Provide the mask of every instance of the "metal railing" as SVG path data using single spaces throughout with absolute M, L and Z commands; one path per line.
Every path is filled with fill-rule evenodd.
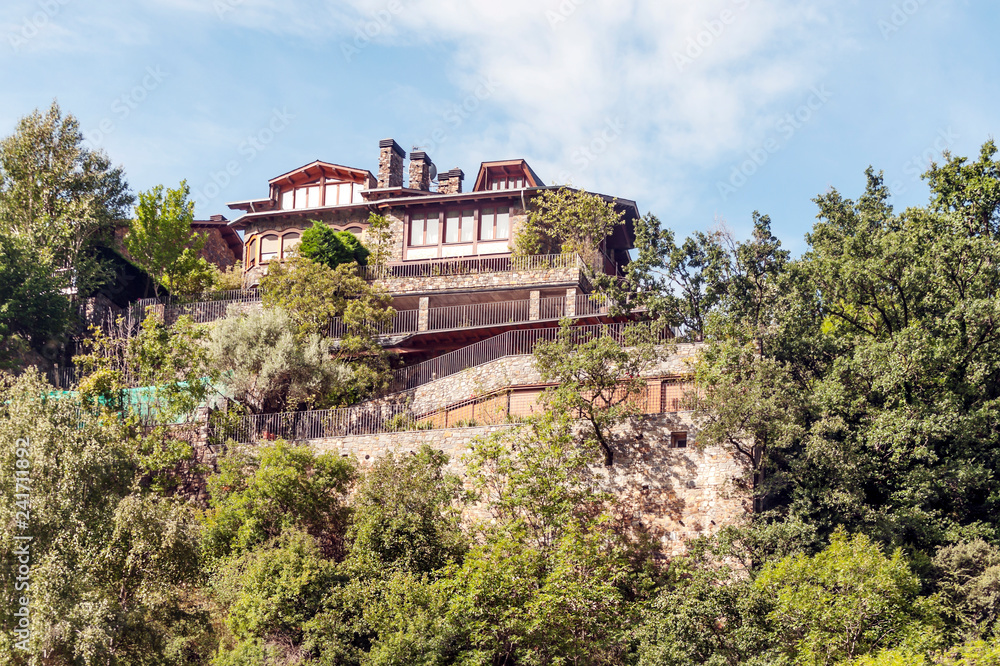
M 418 331 L 419 310 L 397 311 L 392 321 L 387 324 L 376 326 L 375 329 L 378 334 L 384 336 L 412 334 Z M 349 329 L 342 318 L 337 317 L 332 319 L 328 332 L 330 338 L 340 338 L 347 334 Z
M 280 439 L 295 441 L 412 431 L 513 424 L 534 413 L 539 405 L 539 389 L 548 387 L 531 386 L 527 387 L 509 387 L 481 396 L 457 402 L 421 413 L 414 413 L 409 405 L 398 403 L 371 403 L 347 408 L 244 416 L 233 423 L 212 432 L 214 436 L 242 443 L 254 443 Z M 681 396 L 693 387 L 689 380 L 682 378 L 659 378 L 659 386 L 647 384 L 634 394 L 624 388 L 613 398 L 613 402 L 629 402 L 643 415 L 677 411 L 685 407 Z M 574 414 L 579 419 L 583 414 Z
M 485 303 L 429 308 L 428 313 L 428 330 L 444 330 L 526 322 L 530 320 L 530 300 L 511 300 Z
M 401 278 L 415 278 L 470 275 L 485 273 L 498 273 L 524 271 L 536 271 L 569 268 L 583 268 L 583 262 L 577 254 L 572 253 L 564 254 L 517 256 L 475 257 L 434 259 L 393 264 L 382 267 L 365 266 L 361 270 L 362 276 L 367 280 L 381 280 Z
M 561 328 L 550 327 L 546 328 L 508 331 L 468 346 L 409 367 L 401 368 L 395 371 L 387 392 L 392 393 L 409 390 L 447 376 L 509 356 L 531 354 L 539 340 L 556 340 Z M 573 327 L 569 330 L 573 340 L 580 344 L 595 337 L 610 336 L 625 344 L 625 329 L 632 324 L 603 324 Z M 655 335 L 658 340 L 673 339 L 673 332 L 669 329 L 664 329 Z

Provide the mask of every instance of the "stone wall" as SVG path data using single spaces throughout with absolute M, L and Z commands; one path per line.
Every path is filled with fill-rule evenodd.
M 410 401 L 412 409 L 419 414 L 442 408 L 450 404 L 477 397 L 506 387 L 539 384 L 542 380 L 535 366 L 531 354 L 504 357 L 428 383 L 411 390 L 389 396 L 386 401 Z M 690 374 L 693 357 L 699 346 L 698 342 L 677 344 L 676 352 L 659 364 L 649 369 L 645 376 L 652 377 Z
M 384 286 L 392 295 L 399 295 L 438 292 L 459 292 L 478 289 L 519 288 L 535 285 L 550 287 L 564 286 L 571 287 L 579 287 L 589 291 L 589 285 L 582 270 L 577 267 L 565 267 L 535 270 L 472 273 L 464 275 L 446 275 L 423 277 L 406 277 L 378 280 L 377 284 Z
M 741 482 L 744 472 L 738 461 L 727 451 L 719 447 L 698 448 L 689 434 L 695 430 L 688 413 L 676 413 L 646 417 L 633 426 L 624 426 L 617 431 L 615 464 L 609 468 L 597 464 L 589 470 L 597 490 L 611 493 L 617 498 L 615 515 L 625 526 L 647 532 L 661 544 L 663 554 L 668 557 L 683 554 L 688 540 L 712 534 L 746 514 L 748 506 Z M 461 476 L 465 473 L 465 456 L 476 438 L 513 426 L 486 426 L 482 427 L 331 438 L 310 441 L 310 445 L 318 452 L 354 458 L 363 469 L 387 453 L 406 454 L 416 451 L 425 444 L 449 455 L 448 471 Z M 674 432 L 689 433 L 688 448 L 670 448 Z M 481 519 L 487 517 L 486 507 L 480 506 L 468 509 L 466 519 Z

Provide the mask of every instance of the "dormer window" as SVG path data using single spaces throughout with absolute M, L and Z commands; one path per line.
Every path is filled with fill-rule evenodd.
M 524 178 L 520 176 L 512 176 L 508 177 L 501 177 L 493 178 L 490 182 L 490 190 L 520 189 L 524 187 Z

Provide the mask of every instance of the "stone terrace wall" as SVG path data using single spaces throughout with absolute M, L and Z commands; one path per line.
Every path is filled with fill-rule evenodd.
M 648 416 L 636 425 L 619 428 L 615 463 L 610 469 L 596 465 L 591 471 L 597 488 L 619 497 L 619 519 L 632 527 L 646 530 L 661 543 L 664 556 L 674 556 L 684 553 L 687 540 L 714 533 L 746 514 L 747 506 L 741 484 L 743 469 L 730 453 L 719 447 L 696 448 L 689 443 L 689 448 L 670 448 L 671 432 L 693 432 L 693 426 L 687 413 Z M 320 439 L 309 442 L 316 451 L 355 458 L 363 468 L 388 453 L 404 454 L 418 450 L 424 443 L 449 455 L 448 471 L 463 476 L 465 469 L 463 458 L 475 438 L 512 426 L 486 426 L 482 427 Z M 467 518 L 484 518 L 487 514 L 482 506 L 468 511 Z
M 546 286 L 577 286 L 588 292 L 590 284 L 579 267 L 565 267 L 539 270 L 531 270 L 500 272 L 486 272 L 463 275 L 448 275 L 421 277 L 402 277 L 377 280 L 376 284 L 384 287 L 393 295 L 397 295 L 449 291 L 464 291 L 476 289 L 493 289 L 507 287 L 519 288 L 533 285 Z
M 538 384 L 542 381 L 530 354 L 504 357 L 457 373 L 404 392 L 395 394 L 385 399 L 391 402 L 409 400 L 415 413 L 424 413 L 508 387 Z M 677 345 L 676 353 L 648 371 L 647 375 L 651 377 L 684 374 L 690 372 L 690 364 L 698 348 L 698 343 L 683 343 Z

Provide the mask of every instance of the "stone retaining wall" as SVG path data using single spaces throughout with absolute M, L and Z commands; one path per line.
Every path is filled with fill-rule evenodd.
M 609 468 L 596 464 L 590 471 L 598 490 L 611 493 L 618 498 L 616 515 L 624 524 L 647 531 L 660 542 L 664 556 L 675 556 L 685 552 L 687 540 L 714 533 L 744 516 L 748 506 L 741 482 L 745 473 L 739 462 L 725 449 L 718 447 L 697 448 L 689 438 L 688 448 L 671 448 L 672 432 L 692 433 L 694 429 L 688 413 L 676 413 L 647 417 L 618 430 L 614 465 Z M 461 476 L 465 473 L 464 456 L 476 438 L 513 426 L 486 426 L 482 427 L 329 438 L 309 441 L 316 451 L 354 458 L 363 468 L 388 453 L 403 454 L 417 451 L 424 444 L 446 453 L 450 459 L 446 470 Z M 468 509 L 467 519 L 480 519 L 488 517 L 484 506 Z
M 589 283 L 580 267 L 565 267 L 545 269 L 498 272 L 471 273 L 466 275 L 449 275 L 418 277 L 402 277 L 377 280 L 376 284 L 382 286 L 395 296 L 409 294 L 440 292 L 458 292 L 479 289 L 487 290 L 507 287 L 518 288 L 534 285 L 549 287 L 558 286 L 578 287 L 589 291 Z

